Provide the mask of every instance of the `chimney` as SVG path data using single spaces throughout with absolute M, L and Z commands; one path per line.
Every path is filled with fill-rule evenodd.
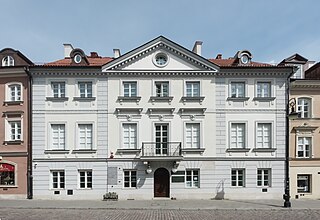
M 121 56 L 120 49 L 113 49 L 114 54 L 114 58 L 117 58 Z
M 217 54 L 216 59 L 222 59 L 222 54 Z
M 64 57 L 66 58 L 70 58 L 70 54 L 73 49 L 74 49 L 72 45 L 70 44 L 63 44 L 64 48 Z
M 204 42 L 201 41 L 196 41 L 192 50 L 193 52 L 201 56 L 202 43 Z

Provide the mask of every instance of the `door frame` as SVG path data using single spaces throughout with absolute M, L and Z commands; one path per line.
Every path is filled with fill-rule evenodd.
M 156 169 L 154 173 L 154 179 L 153 190 L 153 194 L 154 198 L 170 198 L 170 173 L 167 169 L 163 167 L 160 167 Z M 156 196 L 155 185 L 156 187 L 156 175 L 157 171 L 160 171 L 158 170 L 162 170 L 166 172 L 167 174 L 167 182 L 166 180 L 167 186 L 167 190 L 166 194 L 168 195 L 164 196 Z

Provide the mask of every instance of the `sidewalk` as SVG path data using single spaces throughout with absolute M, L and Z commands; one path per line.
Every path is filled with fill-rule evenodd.
M 39 200 L 35 199 L 33 200 L 0 200 L 0 208 L 40 209 L 148 209 L 146 210 L 155 209 L 171 209 L 175 210 L 179 209 L 184 210 L 199 210 L 222 209 L 240 209 L 244 210 L 253 209 L 283 209 L 283 200 L 207 200 L 144 200 L 104 201 L 80 200 Z M 320 209 L 320 200 L 292 200 L 292 209 Z

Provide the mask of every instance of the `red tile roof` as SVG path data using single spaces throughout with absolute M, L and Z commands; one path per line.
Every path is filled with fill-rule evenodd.
M 237 66 L 252 67 L 269 67 L 273 66 L 273 65 L 265 63 L 255 62 L 251 61 L 250 64 L 246 65 L 238 65 L 235 58 L 230 58 L 228 59 L 209 59 L 209 61 L 221 67 L 233 67 Z
M 88 60 L 89 64 L 88 66 L 101 66 L 113 60 L 113 58 L 109 57 L 96 57 L 94 58 L 88 57 L 85 58 Z M 70 58 L 66 58 L 64 59 L 63 59 L 51 62 L 44 64 L 44 66 L 79 66 L 72 63 L 72 59 Z

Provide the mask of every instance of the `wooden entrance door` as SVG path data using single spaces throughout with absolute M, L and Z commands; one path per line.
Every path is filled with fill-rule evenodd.
M 164 168 L 160 168 L 156 170 L 154 174 L 154 197 L 169 197 L 170 185 L 170 178 L 168 170 Z

